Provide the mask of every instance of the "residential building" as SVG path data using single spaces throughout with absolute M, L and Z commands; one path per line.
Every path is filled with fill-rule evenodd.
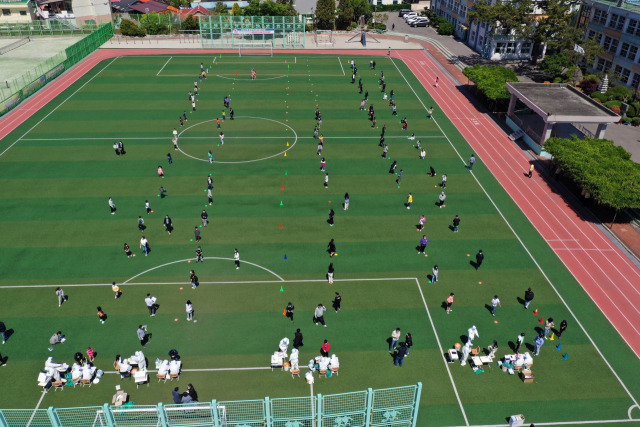
M 621 0 L 617 1 L 585 0 L 581 8 L 578 25 L 582 26 L 586 25 L 586 37 L 595 40 L 604 48 L 605 52 L 597 56 L 595 62 L 588 66 L 589 71 L 597 70 L 603 72 L 613 69 L 615 74 L 609 77 L 613 82 L 637 89 L 640 84 L 640 55 L 638 51 L 640 47 L 640 5 L 634 2 Z
M 32 18 L 32 14 L 30 6 L 30 0 L 0 0 L 0 8 L 2 12 L 2 16 L 0 20 L 5 21 L 17 22 L 22 21 L 29 22 Z

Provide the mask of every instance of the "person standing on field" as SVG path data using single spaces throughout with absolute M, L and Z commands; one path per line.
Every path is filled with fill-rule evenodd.
M 390 343 L 389 352 L 390 353 L 395 349 L 398 341 L 401 335 L 401 330 L 398 326 L 391 334 L 391 339 Z
M 567 322 L 566 320 L 562 320 L 560 324 L 560 328 L 558 332 L 558 338 L 561 338 L 562 333 L 563 334 L 567 327 Z
M 407 198 L 407 209 L 410 209 L 413 201 L 412 193 L 409 193 L 408 197 Z
M 476 162 L 476 160 L 473 154 L 472 154 L 469 160 L 469 170 L 472 171 L 473 166 Z
M 236 269 L 239 269 L 240 267 L 240 258 L 239 253 L 237 249 L 235 249 L 234 252 L 234 259 L 236 267 Z
M 481 249 L 476 255 L 476 272 L 481 265 L 484 259 L 484 255 Z
M 431 282 L 434 283 L 436 283 L 438 279 L 438 271 L 439 273 L 438 267 L 436 264 L 432 269 L 432 278 Z
M 200 246 L 199 245 L 196 251 L 196 256 L 197 256 L 196 260 L 196 264 L 198 262 L 203 262 L 203 255 L 202 250 Z
M 458 228 L 459 226 L 460 220 L 458 215 L 457 214 L 453 221 L 453 230 L 454 232 L 458 232 Z
M 314 314 L 315 323 L 317 326 L 319 322 L 320 323 L 325 327 L 327 327 L 324 320 L 324 311 L 326 311 L 326 309 L 323 304 L 319 304 L 316 308 Z
M 544 338 L 545 340 L 548 339 L 547 337 L 550 330 L 555 327 L 555 325 L 553 319 L 554 318 L 549 318 L 545 321 L 544 332 Z
M 286 314 L 286 317 L 290 319 L 293 324 L 294 322 L 294 310 L 295 308 L 291 302 L 289 302 L 285 310 Z
M 193 306 L 190 300 L 189 299 L 186 303 L 187 320 L 189 321 L 193 320 L 193 315 L 194 309 L 193 311 Z
M 195 238 L 196 242 L 200 242 L 201 238 L 201 233 L 198 226 L 195 226 L 194 233 Z
M 526 290 L 525 293 L 524 298 L 525 302 L 524 304 L 524 308 L 527 309 L 531 302 L 534 298 L 534 294 L 531 288 L 528 288 L 527 292 Z
M 338 292 L 335 292 L 335 296 L 336 295 L 333 302 L 333 308 L 335 309 L 336 313 L 341 309 L 341 300 L 342 298 Z
M 156 309 L 155 300 L 156 299 L 151 297 L 151 294 L 147 294 L 145 301 L 146 305 L 147 305 L 150 317 L 155 317 Z
M 109 205 L 111 210 L 111 214 L 114 215 L 116 210 L 115 204 L 111 197 L 109 197 Z
M 59 303 L 59 307 L 61 307 L 61 306 L 64 301 L 64 291 L 60 288 L 62 287 L 57 287 L 56 292 L 56 294 L 58 298 Z
M 327 279 L 328 277 L 328 284 L 332 284 L 333 282 L 334 274 L 334 270 L 333 263 L 330 263 L 329 267 L 328 268 Z
M 114 149 L 117 156 L 120 157 L 120 155 L 119 146 L 117 142 L 115 142 L 113 146 Z
M 495 317 L 495 311 L 497 306 L 501 306 L 500 299 L 499 301 L 498 295 L 495 295 L 493 299 L 491 301 L 491 312 L 493 317 Z
M 525 334 L 524 332 L 517 336 L 517 338 L 515 352 L 517 356 L 519 349 L 523 342 L 524 340 Z
M 342 210 L 348 210 L 349 206 L 349 200 L 350 202 L 349 194 L 347 193 L 345 193 L 344 200 L 344 209 Z
M 330 255 L 330 257 L 332 257 L 337 254 L 335 254 L 336 250 L 336 246 L 333 239 L 332 238 L 328 245 L 328 251 Z
M 169 235 L 171 235 L 171 231 L 173 230 L 171 218 L 167 215 L 166 215 L 164 220 L 163 222 Z
M 203 227 L 207 227 L 208 223 L 208 215 L 206 211 L 207 210 L 203 210 L 201 214 L 202 221 L 203 223 Z
M 452 308 L 451 308 L 454 301 L 454 293 L 450 293 L 450 295 L 447 299 L 446 301 L 447 305 L 446 312 L 448 315 L 452 310 Z
M 428 243 L 428 238 L 427 240 L 426 235 L 423 235 L 421 241 L 420 239 L 419 248 L 418 254 L 424 254 L 426 247 Z

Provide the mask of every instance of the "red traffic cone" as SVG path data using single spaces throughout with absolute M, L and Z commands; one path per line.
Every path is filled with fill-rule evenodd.
M 536 308 L 533 313 L 535 315 L 539 314 L 538 313 L 538 309 Z
M 540 324 L 543 324 L 544 323 L 543 319 L 545 318 L 541 317 L 539 321 Z
M 281 187 L 281 190 L 285 189 L 284 188 L 283 184 Z
M 280 225 L 281 230 L 283 227 L 282 222 Z

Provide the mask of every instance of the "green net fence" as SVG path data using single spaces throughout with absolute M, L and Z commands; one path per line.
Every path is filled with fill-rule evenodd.
M 113 28 L 111 24 L 107 23 L 100 28 L 69 47 L 62 52 L 35 67 L 34 69 L 26 72 L 21 76 L 7 83 L 7 87 L 0 92 L 2 101 L 0 103 L 0 116 L 4 115 L 65 71 L 77 63 L 96 50 L 113 36 Z
M 9 37 L 13 38 L 17 37 L 74 36 L 88 35 L 98 30 L 104 25 L 111 22 L 109 20 L 67 18 L 69 19 L 50 19 L 46 20 L 20 21 L 0 21 L 0 38 L 5 37 Z
M 0 410 L 0 427 L 194 427 L 198 426 L 221 427 L 373 427 L 377 426 L 394 427 L 416 427 L 422 383 L 415 385 L 379 390 L 368 390 L 341 394 L 286 398 L 231 401 L 196 402 L 185 404 L 136 405 L 130 402 L 119 406 L 106 404 L 98 407 L 54 408 L 30 410 L 18 409 Z

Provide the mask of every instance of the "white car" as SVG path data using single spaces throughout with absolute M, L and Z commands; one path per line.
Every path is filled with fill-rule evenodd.
M 407 13 L 402 16 L 405 20 L 409 17 L 413 16 L 417 16 L 418 15 L 417 12 L 409 12 Z
M 406 23 L 410 25 L 415 22 L 423 20 L 424 17 L 414 16 L 415 17 L 410 17 L 410 18 L 406 20 Z

